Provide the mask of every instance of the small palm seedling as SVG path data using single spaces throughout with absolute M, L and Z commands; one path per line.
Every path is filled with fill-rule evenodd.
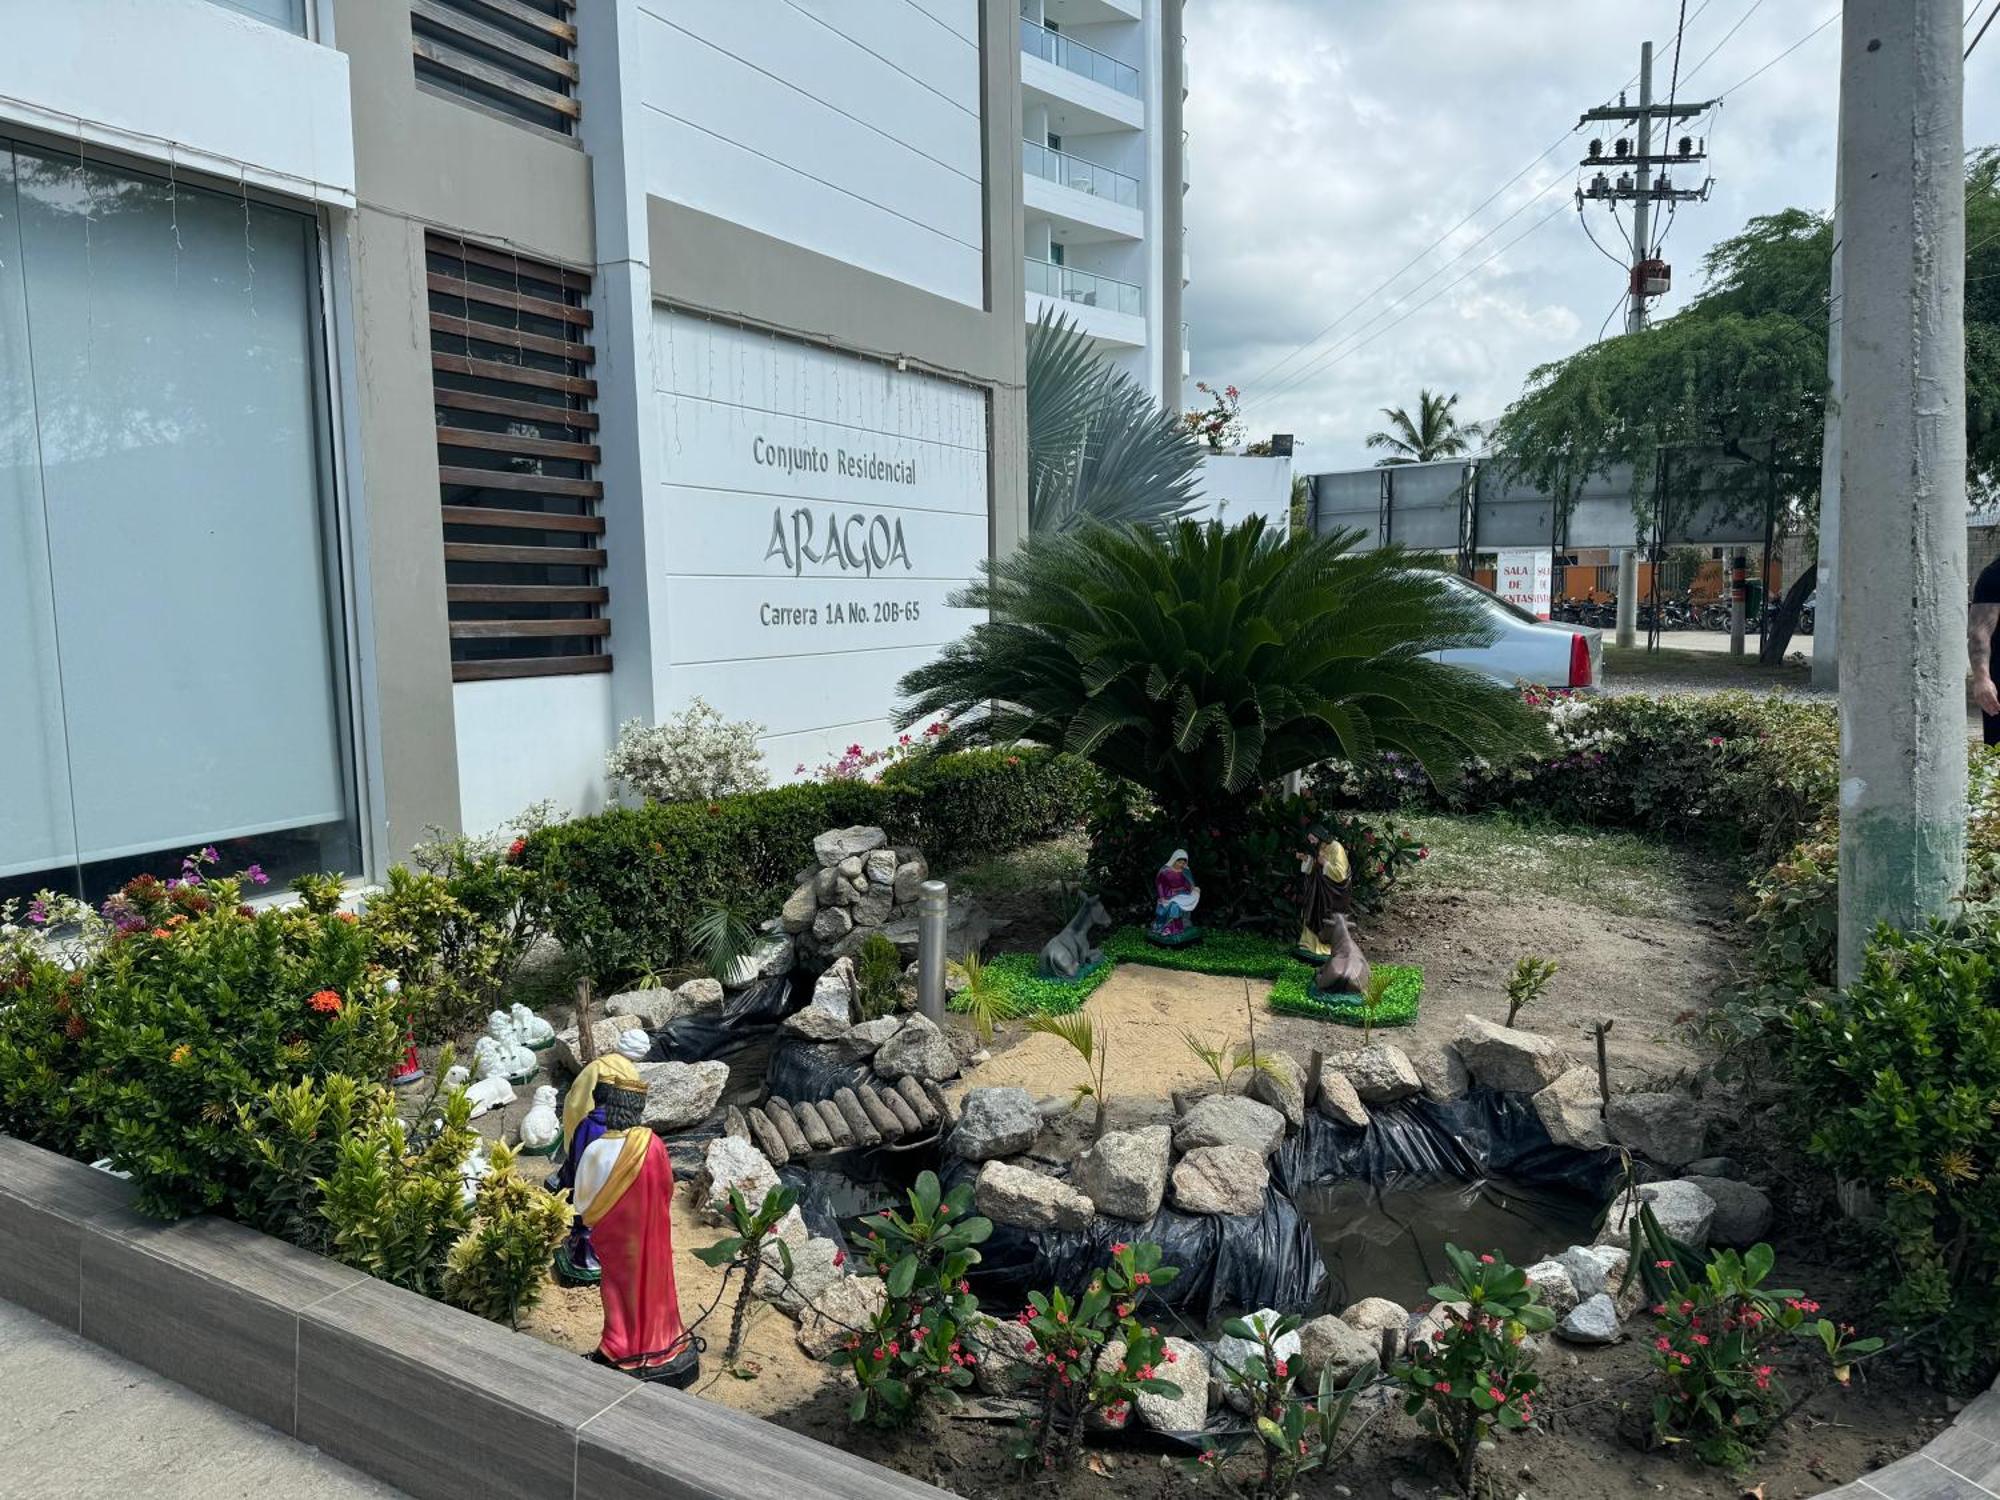
M 1539 997 L 1560 967 L 1555 961 L 1544 959 L 1536 955 L 1525 955 L 1518 959 L 1506 984 L 1508 1007 L 1506 1025 L 1512 1028 L 1520 1011 Z
M 1095 1101 L 1093 1136 L 1102 1135 L 1106 1122 L 1105 1072 L 1108 1060 L 1108 1036 L 1099 1024 L 1082 1012 L 1061 1016 L 1037 1014 L 1028 1021 L 1029 1030 L 1058 1038 L 1073 1049 L 1085 1065 L 1086 1080 L 1074 1087 L 1072 1107 L 1080 1107 L 1087 1098 Z
M 961 982 L 962 987 L 952 1003 L 954 1009 L 968 1016 L 982 1040 L 990 1041 L 997 1023 L 1015 1017 L 1019 1008 L 1003 990 L 996 976 L 974 951 L 968 951 L 963 958 L 948 963 L 949 972 Z
M 1184 1029 L 1181 1034 L 1186 1045 L 1211 1072 L 1219 1084 L 1227 1086 L 1238 1071 L 1248 1069 L 1255 1073 L 1275 1073 L 1273 1062 L 1259 1052 L 1255 1037 L 1255 1008 L 1251 997 L 1248 979 L 1244 983 L 1246 1014 L 1249 1032 L 1248 1044 L 1231 1049 L 1225 1044 L 1212 1044 L 1192 1031 Z
M 718 981 L 726 984 L 741 980 L 740 970 L 758 943 L 757 933 L 740 911 L 725 903 L 717 903 L 708 907 L 693 925 L 690 935 L 704 972 Z
M 709 1267 L 743 1268 L 745 1274 L 733 1311 L 724 1362 L 732 1367 L 739 1356 L 760 1270 L 765 1262 L 764 1251 L 767 1240 L 776 1246 L 779 1273 L 788 1283 L 794 1271 L 789 1247 L 783 1239 L 774 1237 L 774 1229 L 796 1203 L 797 1191 L 790 1189 L 768 1190 L 759 1206 L 752 1211 L 740 1190 L 732 1186 L 729 1196 L 729 1218 L 735 1233 L 710 1246 L 697 1249 L 694 1254 Z

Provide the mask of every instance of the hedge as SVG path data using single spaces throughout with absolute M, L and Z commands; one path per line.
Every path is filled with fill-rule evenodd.
M 607 980 L 684 963 L 692 953 L 692 926 L 718 902 L 740 907 L 755 922 L 775 913 L 801 870 L 814 865 L 812 839 L 828 829 L 859 825 L 881 826 L 897 844 L 919 846 L 933 866 L 1053 836 L 1082 822 L 1089 769 L 1071 757 L 1026 751 L 917 752 L 876 783 L 840 781 L 798 784 L 701 803 L 659 803 L 613 810 L 539 830 L 525 841 L 521 860 L 533 872 L 550 931 L 572 952 L 582 954 L 595 979 Z

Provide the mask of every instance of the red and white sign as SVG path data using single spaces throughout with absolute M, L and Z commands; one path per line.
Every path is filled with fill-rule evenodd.
M 1497 556 L 1495 592 L 1504 599 L 1545 620 L 1550 619 L 1553 564 L 1552 553 L 1547 549 L 1500 551 Z

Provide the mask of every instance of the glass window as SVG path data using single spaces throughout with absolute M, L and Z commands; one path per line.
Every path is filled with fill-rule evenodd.
M 310 216 L 0 144 L 0 624 L 19 645 L 0 655 L 0 696 L 31 711 L 0 716 L 0 896 L 47 884 L 95 900 L 139 870 L 174 873 L 184 852 L 216 844 L 228 869 L 260 862 L 275 880 L 309 867 L 354 871 L 358 864 L 337 597 L 326 509 L 316 226 Z
M 302 36 L 306 34 L 305 13 L 306 0 L 212 0 L 217 4 L 260 19 Z

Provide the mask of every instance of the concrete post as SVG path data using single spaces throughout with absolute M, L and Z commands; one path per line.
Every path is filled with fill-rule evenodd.
M 1846 636 L 1841 700 L 1839 979 L 1856 977 L 1868 936 L 1879 921 L 1906 927 L 1948 908 L 1962 882 L 1964 864 L 1966 547 L 1963 306 L 1962 17 L 1957 0 L 1849 0 L 1843 14 L 1841 170 L 1845 186 L 1845 287 L 1840 312 L 1842 364 L 1840 600 Z
M 918 971 L 917 988 L 919 1013 L 936 1024 L 942 1025 L 945 1017 L 945 951 L 948 913 L 948 891 L 945 882 L 927 879 L 918 889 Z
M 1615 641 L 1619 648 L 1632 648 L 1636 643 L 1636 623 L 1638 598 L 1637 571 L 1638 558 L 1637 547 L 1633 546 L 1622 550 L 1619 557 L 1616 608 L 1616 622 Z
M 1841 353 L 1845 209 L 1841 199 L 1841 176 L 1837 166 L 1830 292 L 1830 320 L 1828 344 L 1828 391 L 1825 408 L 1816 569 L 1815 618 L 1810 683 L 1816 691 L 1831 692 L 1839 688 L 1839 586 L 1841 411 L 1843 384 Z
M 1741 658 L 1745 652 L 1745 642 L 1747 607 L 1746 575 L 1747 571 L 1747 558 L 1743 553 L 1733 554 L 1731 565 L 1729 597 L 1730 607 L 1730 655 Z
M 1649 221 L 1650 215 L 1651 170 L 1647 158 L 1651 155 L 1652 127 L 1651 107 L 1653 102 L 1652 83 L 1653 43 L 1642 42 L 1640 78 L 1640 111 L 1637 135 L 1637 144 L 1640 161 L 1636 176 L 1637 195 L 1634 201 L 1633 262 L 1627 321 L 1627 333 L 1643 332 L 1646 322 L 1646 300 L 1638 266 L 1651 256 Z

